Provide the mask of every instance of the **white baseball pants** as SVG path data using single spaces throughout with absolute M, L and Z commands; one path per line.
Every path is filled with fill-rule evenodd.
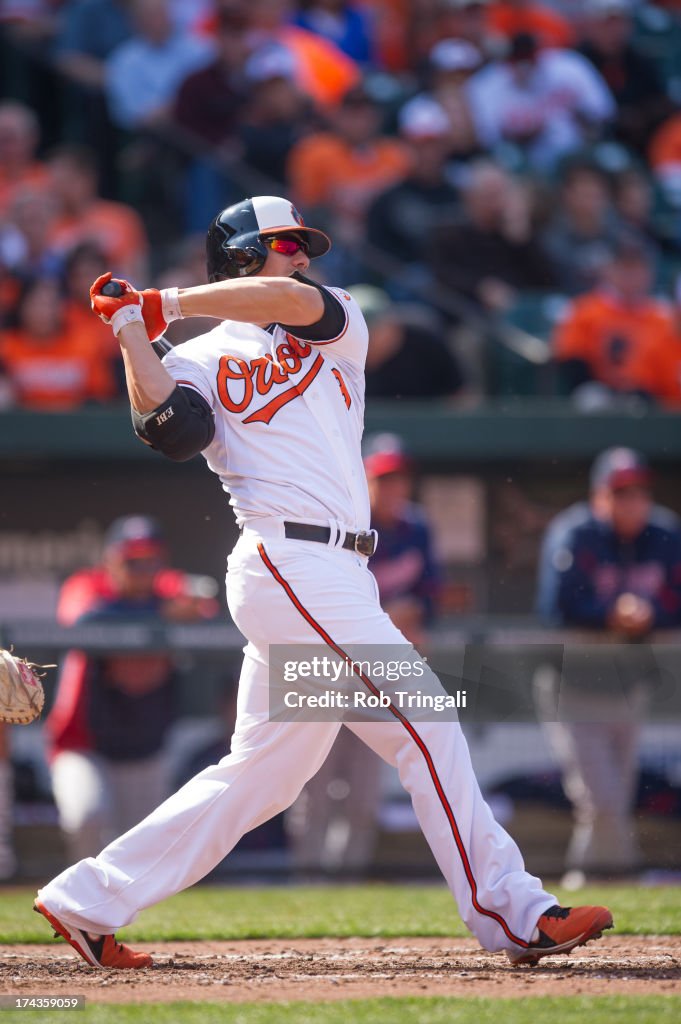
M 288 807 L 325 759 L 341 725 L 331 721 L 299 722 L 269 721 L 268 644 L 320 644 L 342 650 L 344 645 L 407 643 L 379 606 L 376 584 L 365 559 L 355 553 L 316 543 L 284 539 L 282 522 L 269 520 L 244 531 L 228 561 L 227 589 L 229 608 L 235 623 L 248 640 L 239 687 L 236 725 L 230 755 L 198 774 L 135 827 L 105 848 L 96 858 L 84 859 L 60 874 L 39 892 L 47 908 L 66 922 L 93 933 L 110 933 L 133 921 L 143 908 L 151 906 L 202 879 L 233 847 L 244 833 Z M 358 736 L 391 765 L 396 766 L 422 828 L 466 924 L 482 946 L 491 951 L 528 945 L 540 914 L 557 902 L 526 869 L 516 844 L 494 819 L 474 776 L 465 738 L 457 721 L 428 721 L 411 725 L 402 714 L 389 721 L 346 723 Z

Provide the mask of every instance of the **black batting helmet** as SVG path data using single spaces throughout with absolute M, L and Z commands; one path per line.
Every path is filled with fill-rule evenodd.
M 210 282 L 253 275 L 262 269 L 268 252 L 262 238 L 293 232 L 304 237 L 308 244 L 310 257 L 315 258 L 325 254 L 331 248 L 331 242 L 324 232 L 305 226 L 302 218 L 291 202 L 283 198 L 270 196 L 260 196 L 241 201 L 221 211 L 210 224 L 206 241 L 208 278 Z

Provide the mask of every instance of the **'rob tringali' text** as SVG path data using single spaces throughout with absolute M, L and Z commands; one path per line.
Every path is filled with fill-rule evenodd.
M 437 712 L 447 709 L 454 709 L 466 708 L 466 690 L 458 690 L 451 694 L 431 694 L 418 691 L 403 691 L 397 690 L 390 694 L 380 692 L 376 693 L 357 691 L 348 694 L 340 690 L 328 690 L 320 694 L 308 694 L 291 691 L 285 692 L 284 703 L 287 708 L 337 708 L 341 709 L 382 708 L 395 707 L 399 709 L 431 709 Z

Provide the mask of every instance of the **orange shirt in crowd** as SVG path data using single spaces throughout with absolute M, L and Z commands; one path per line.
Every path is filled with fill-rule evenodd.
M 12 205 L 15 196 L 19 190 L 41 191 L 47 189 L 49 184 L 49 174 L 44 165 L 39 162 L 35 162 L 27 166 L 18 178 L 9 178 L 0 167 L 0 217 L 5 215 Z
M 293 53 L 297 64 L 296 80 L 301 90 L 311 97 L 316 104 L 323 106 L 336 104 L 360 79 L 360 72 L 356 63 L 332 42 L 305 29 L 294 26 L 284 26 L 278 34 L 279 41 Z
M 333 133 L 318 133 L 300 140 L 291 150 L 287 168 L 289 184 L 300 206 L 333 205 L 340 221 L 345 215 L 354 220 L 361 217 L 373 196 L 406 175 L 410 165 L 408 153 L 399 141 L 387 138 L 379 138 L 366 147 L 354 148 Z
M 288 49 L 296 61 L 296 82 L 300 89 L 319 106 L 334 106 L 348 90 L 359 83 L 362 74 L 356 62 L 331 41 L 301 27 L 288 24 L 281 25 L 264 32 L 263 36 Z M 214 36 L 218 30 L 218 16 L 213 12 L 197 24 L 199 34 Z
M 663 123 L 653 136 L 649 152 L 649 161 L 652 167 L 657 170 L 666 166 L 675 165 L 681 169 L 681 114 L 676 114 Z
M 67 314 L 69 329 L 88 338 L 88 343 L 91 348 L 103 355 L 105 359 L 123 361 L 119 343 L 110 326 L 101 321 L 98 317 L 94 315 L 90 307 L 69 300 L 67 304 Z
M 557 327 L 553 340 L 554 356 L 559 360 L 579 359 L 588 363 L 593 379 L 616 391 L 641 390 L 668 404 L 679 404 L 681 400 L 681 341 L 670 309 L 651 297 L 630 305 L 611 293 L 598 291 L 577 298 L 572 304 L 565 320 Z
M 57 218 L 50 234 L 50 244 L 58 249 L 66 251 L 83 242 L 92 242 L 102 250 L 114 272 L 134 277 L 146 259 L 148 248 L 148 240 L 142 220 L 136 212 L 125 204 L 103 200 L 95 200 L 85 212 L 75 217 L 64 216 Z
M 9 380 L 17 403 L 21 406 L 48 411 L 64 411 L 73 409 L 89 400 L 106 401 L 115 396 L 116 388 L 110 357 L 104 356 L 91 332 L 67 313 L 63 330 L 50 338 L 34 340 L 21 330 L 8 330 L 0 333 L 0 367 Z
M 487 18 L 490 31 L 509 39 L 520 33 L 529 33 L 536 37 L 541 46 L 568 48 L 575 44 L 575 33 L 568 20 L 548 7 L 538 6 L 517 7 L 511 4 L 499 3 L 489 7 Z

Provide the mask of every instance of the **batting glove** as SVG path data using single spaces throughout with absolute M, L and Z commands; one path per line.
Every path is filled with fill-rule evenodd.
M 152 342 L 162 336 L 170 323 L 183 317 L 180 308 L 177 288 L 170 288 L 159 290 L 151 288 L 144 290 L 140 293 L 143 301 L 143 316 L 148 335 Z
M 119 333 L 122 327 L 133 322 L 143 323 L 142 306 L 143 301 L 139 292 L 128 282 L 122 279 L 114 279 L 110 271 L 96 279 L 90 289 L 91 307 L 104 323 L 111 325 L 115 335 Z M 118 285 L 124 290 L 120 296 L 102 295 L 102 290 L 110 281 Z

